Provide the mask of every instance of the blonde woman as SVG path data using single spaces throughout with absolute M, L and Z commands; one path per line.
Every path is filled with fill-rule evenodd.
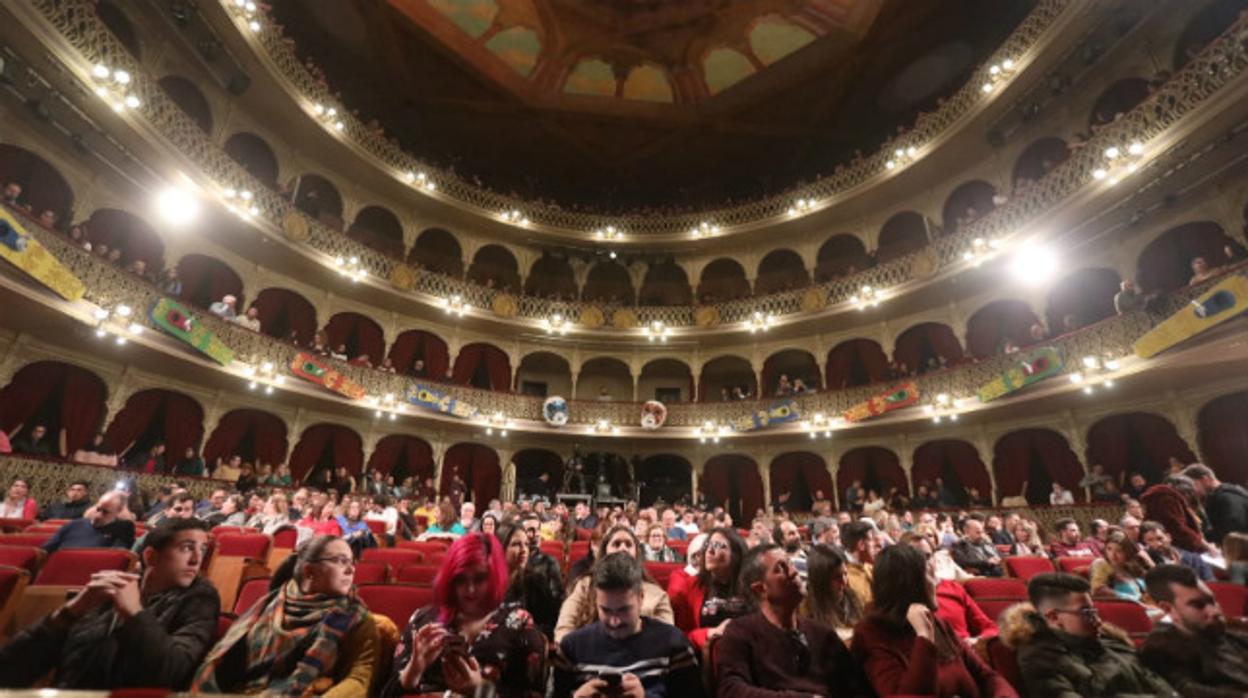
M 1020 518 L 1014 525 L 1010 532 L 1016 541 L 1011 548 L 1010 554 L 1014 556 L 1043 556 L 1047 555 L 1043 541 L 1038 531 L 1037 525 L 1033 521 Z

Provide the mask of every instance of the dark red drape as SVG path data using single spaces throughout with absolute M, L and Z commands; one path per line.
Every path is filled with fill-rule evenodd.
M 263 332 L 272 337 L 285 340 L 293 330 L 298 343 L 310 346 L 318 325 L 315 307 L 303 296 L 291 290 L 280 288 L 268 288 L 261 291 L 252 304 L 257 308 Z
M 1166 471 L 1169 458 L 1173 456 L 1188 464 L 1197 460 L 1189 447 L 1179 435 L 1171 422 L 1157 415 L 1139 412 L 1108 416 L 1096 422 L 1090 429 L 1087 436 L 1087 463 L 1103 465 L 1107 473 L 1116 476 L 1123 471 L 1141 471 L 1150 482 L 1159 481 Z
M 458 474 L 464 481 L 474 502 L 478 504 L 479 508 L 490 500 L 498 497 L 500 489 L 501 477 L 498 454 L 493 449 L 477 444 L 462 443 L 449 448 L 445 455 L 439 492 L 444 495 L 448 494 L 453 474 Z
M 473 379 L 479 376 L 485 376 L 488 383 L 485 389 L 497 391 L 509 391 L 511 387 L 511 371 L 509 359 L 504 351 L 490 344 L 475 343 L 464 346 L 456 358 L 452 376 L 453 381 L 465 385 L 476 385 L 476 387 L 483 387 L 480 382 Z
M 1184 224 L 1167 231 L 1147 245 L 1138 258 L 1137 282 L 1143 291 L 1168 291 L 1186 286 L 1192 276 L 1191 263 L 1194 258 L 1203 257 L 1212 269 L 1228 262 L 1222 248 L 1230 241 L 1219 224 L 1211 221 L 1198 221 Z
M 888 358 L 878 343 L 867 339 L 852 339 L 839 344 L 830 351 L 827 360 L 826 375 L 826 385 L 829 390 L 868 384 L 885 380 L 887 376 L 888 366 Z
M 345 426 L 324 423 L 311 426 L 305 430 L 291 452 L 289 463 L 293 478 L 297 481 L 301 481 L 310 474 L 321 461 L 330 462 L 335 466 L 345 466 L 350 473 L 358 475 L 361 471 L 363 460 L 362 439 L 355 431 Z
M 773 460 L 769 469 L 771 492 L 774 498 L 785 492 L 791 493 L 788 508 L 795 511 L 809 510 L 812 502 L 819 499 L 819 492 L 826 499 L 832 499 L 834 490 L 832 480 L 824 459 L 816 454 L 808 452 L 790 452 L 782 455 Z
M 772 355 L 765 360 L 762 372 L 763 390 L 770 395 L 774 393 L 780 374 L 787 373 L 791 381 L 795 379 L 800 379 L 809 387 L 813 389 L 819 389 L 823 388 L 821 372 L 813 355 L 800 351 L 783 351 Z
M 384 437 L 378 442 L 367 464 L 369 470 L 378 470 L 387 475 L 394 474 L 398 483 L 407 477 L 414 477 L 420 482 L 434 475 L 434 467 L 432 449 L 429 443 L 415 436 L 397 434 Z
M 739 527 L 746 527 L 757 510 L 765 506 L 763 483 L 755 462 L 746 456 L 731 454 L 722 454 L 707 461 L 700 480 L 699 491 L 706 493 L 709 502 L 714 506 L 724 506 Z
M 963 489 L 976 488 L 982 497 L 992 497 L 991 480 L 987 467 L 972 444 L 958 440 L 939 440 L 923 444 L 915 450 L 911 475 L 915 488 L 922 484 L 932 487 L 936 478 L 940 476 L 948 487 L 960 483 Z
M 88 237 L 92 244 L 105 244 L 111 249 L 119 249 L 123 251 L 122 262 L 127 265 L 138 258 L 144 260 L 149 271 L 159 270 L 163 266 L 164 248 L 162 240 L 151 226 L 141 219 L 127 212 L 114 209 L 101 209 L 94 212 L 87 221 Z
M 1033 504 L 1047 504 L 1050 482 L 1057 481 L 1072 492 L 1076 501 L 1084 501 L 1084 492 L 1077 486 L 1084 474 L 1081 464 L 1065 438 L 1056 432 L 1046 429 L 1033 428 L 1012 432 L 1000 438 L 994 448 L 993 471 L 997 486 L 996 501 L 1025 493 Z M 1044 478 L 1045 482 L 1035 483 L 1036 478 Z M 1023 490 L 1025 482 L 1028 486 L 1026 494 Z
M 65 430 L 67 455 L 86 444 L 99 428 L 99 423 L 105 412 L 106 384 L 90 370 L 59 362 L 44 361 L 30 364 L 19 370 L 8 385 L 0 393 L 0 430 L 10 433 L 19 426 L 24 425 L 33 417 L 44 415 L 60 422 L 55 424 L 46 424 L 54 441 L 60 430 Z M 49 400 L 59 401 L 59 405 L 49 406 Z
M 894 349 L 893 359 L 911 370 L 921 368 L 928 357 L 941 357 L 945 359 L 946 364 L 951 366 L 959 362 L 963 357 L 963 350 L 959 341 L 952 329 L 946 325 L 938 323 L 922 323 L 906 330 L 897 338 Z
M 741 385 L 745 389 L 749 390 L 751 395 L 756 397 L 761 394 L 758 378 L 746 360 L 738 357 L 718 357 L 704 365 L 698 379 L 698 402 L 715 402 L 721 399 L 718 388 L 728 386 L 730 393 L 733 386 Z M 708 377 L 708 372 L 716 372 L 719 363 L 730 360 L 738 365 L 739 374 L 734 377 L 721 376 L 718 380 Z
M 845 492 L 854 480 L 861 480 L 864 490 L 874 490 L 884 498 L 893 487 L 904 493 L 909 493 L 909 488 L 905 472 L 902 468 L 898 456 L 892 451 L 881 447 L 869 446 L 853 449 L 842 456 L 837 473 L 836 481 L 837 497 L 843 509 Z
M 152 435 L 166 444 L 166 465 L 181 458 L 186 447 L 198 447 L 203 437 L 203 409 L 196 400 L 181 393 L 162 389 L 150 389 L 135 393 L 127 401 L 125 406 L 114 418 L 105 433 L 106 443 L 119 454 L 146 435 Z M 127 456 L 133 455 L 134 450 L 124 451 Z
M 1248 484 L 1248 435 L 1248 391 L 1242 391 L 1217 398 L 1208 403 L 1201 409 L 1198 419 L 1200 446 L 1210 466 L 1222 480 L 1241 485 Z
M 205 463 L 214 464 L 218 457 L 227 458 L 236 454 L 260 464 L 276 465 L 285 462 L 288 447 L 287 428 L 282 419 L 270 413 L 249 409 L 237 409 L 229 412 L 223 417 L 206 442 L 202 453 Z M 240 452 L 245 446 L 250 446 L 247 453 Z
M 325 329 L 330 348 L 335 348 L 342 344 L 346 344 L 348 357 L 353 359 L 366 353 L 373 364 L 380 363 L 385 351 L 384 334 L 379 324 L 367 317 L 353 312 L 342 312 L 331 317 Z
M 449 364 L 449 354 L 446 342 L 434 334 L 421 330 L 408 330 L 398 335 L 389 349 L 389 357 L 397 373 L 402 374 L 408 373 L 417 359 L 424 360 L 425 377 L 444 381 Z
M 237 302 L 235 308 L 240 314 L 246 307 L 242 279 L 227 264 L 215 258 L 197 254 L 188 254 L 177 263 L 178 274 L 183 284 L 182 298 L 192 304 L 205 309 L 226 295 L 235 295 Z
M 986 358 L 998 353 L 1005 339 L 1009 339 L 1019 346 L 1025 346 L 1033 343 L 1030 337 L 1030 327 L 1038 322 L 1038 318 L 1023 301 L 1008 299 L 991 302 L 971 316 L 967 323 L 967 349 L 971 355 L 977 358 Z

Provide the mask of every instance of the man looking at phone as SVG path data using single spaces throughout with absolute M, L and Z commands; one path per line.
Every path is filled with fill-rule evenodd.
M 641 566 L 633 556 L 625 553 L 614 553 L 604 558 L 594 571 L 593 583 L 599 620 L 566 636 L 561 643 L 555 663 L 554 698 L 596 698 L 699 697 L 704 695 L 700 671 L 693 650 L 684 634 L 675 626 L 641 615 L 643 573 Z

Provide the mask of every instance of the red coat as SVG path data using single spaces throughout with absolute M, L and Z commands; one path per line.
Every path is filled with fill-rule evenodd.
M 994 621 L 985 614 L 979 606 L 969 595 L 961 583 L 951 580 L 943 580 L 938 583 L 936 590 L 937 610 L 936 617 L 947 622 L 960 640 L 972 638 L 996 636 L 999 630 Z
M 1167 485 L 1159 484 L 1148 488 L 1141 496 L 1140 500 L 1145 509 L 1148 519 L 1162 524 L 1173 539 L 1174 546 L 1193 552 L 1202 553 L 1207 550 L 1207 543 L 1201 532 L 1201 526 L 1199 521 L 1182 494 L 1176 489 Z
M 931 696 L 937 698 L 1018 698 L 1018 694 L 1010 684 L 961 643 L 957 643 L 958 656 L 944 663 L 939 660 L 935 644 L 917 636 L 908 626 L 902 631 L 892 630 L 875 618 L 867 617 L 855 629 L 852 644 L 852 653 L 863 668 L 873 688 L 881 698 L 893 696 Z M 936 623 L 944 623 L 937 617 Z
M 705 597 L 705 591 L 695 576 L 688 576 L 681 567 L 672 573 L 667 592 L 673 611 L 675 625 L 685 632 L 700 655 L 706 643 L 706 637 L 709 629 L 700 627 L 699 617 Z

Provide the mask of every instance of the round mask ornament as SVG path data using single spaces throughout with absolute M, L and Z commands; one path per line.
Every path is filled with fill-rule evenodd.
M 667 417 L 667 409 L 663 403 L 653 400 L 645 402 L 642 406 L 641 411 L 640 423 L 643 429 L 650 430 L 656 430 L 662 427 Z
M 553 396 L 546 399 L 543 405 L 543 416 L 547 424 L 557 427 L 565 426 L 568 421 L 569 417 L 569 407 L 567 402 L 563 397 L 557 396 Z

